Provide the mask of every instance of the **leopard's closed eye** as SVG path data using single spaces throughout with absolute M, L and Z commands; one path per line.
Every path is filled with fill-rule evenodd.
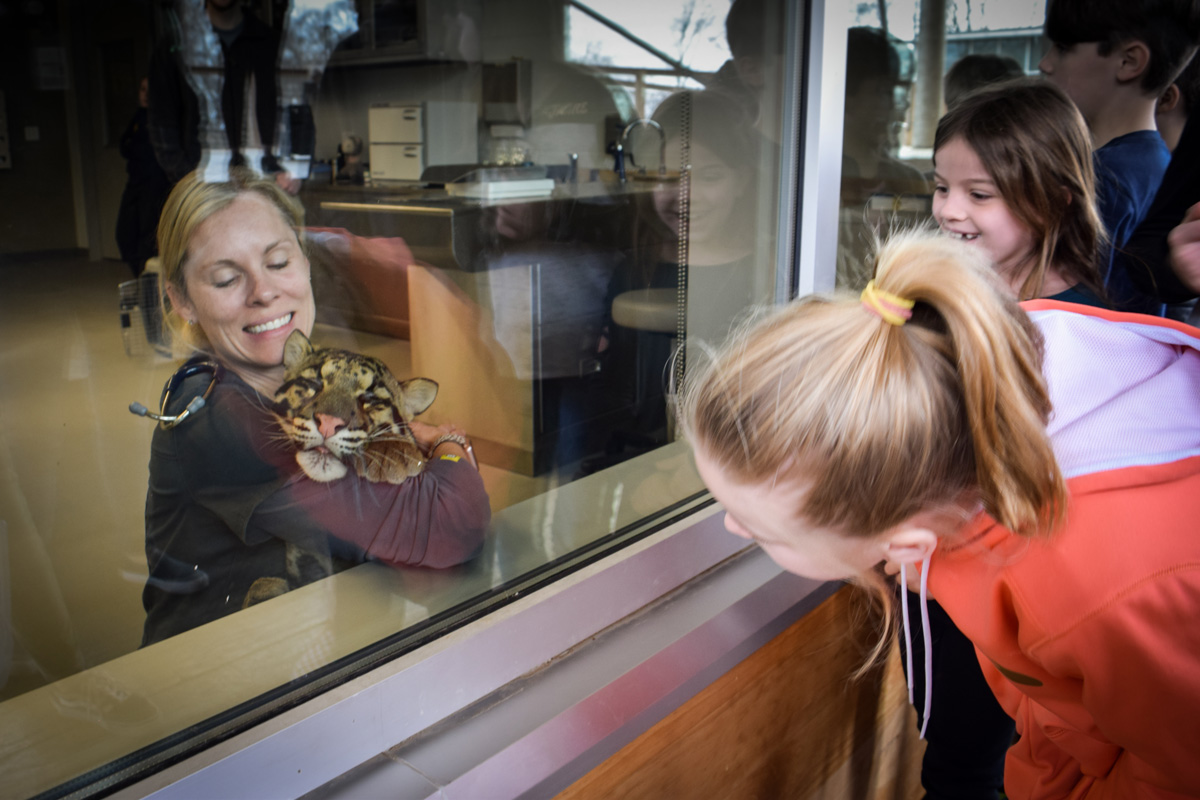
M 286 437 L 296 448 L 296 460 L 309 478 L 323 482 L 338 480 L 352 467 L 358 475 L 370 481 L 398 484 L 423 470 L 424 458 L 407 423 L 431 405 L 439 389 L 434 381 L 418 377 L 400 383 L 380 359 L 343 350 L 317 347 L 298 329 L 289 336 L 284 349 L 285 380 L 275 394 L 275 415 Z

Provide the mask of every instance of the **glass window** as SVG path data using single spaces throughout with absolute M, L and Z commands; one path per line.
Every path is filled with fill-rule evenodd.
M 838 285 L 858 290 L 869 280 L 874 241 L 891 230 L 930 222 L 932 199 L 932 146 L 938 116 L 944 109 L 941 86 L 923 88 L 917 84 L 921 59 L 940 58 L 945 74 L 960 58 L 972 54 L 1011 56 L 1027 72 L 1035 74 L 1040 57 L 1039 36 L 1045 12 L 1045 0 L 1030 0 L 1001 4 L 979 4 L 957 0 L 947 0 L 941 4 L 945 14 L 944 30 L 921 31 L 921 0 L 895 0 L 891 2 L 857 4 L 847 35 L 846 78 L 837 276 Z M 914 99 L 922 93 L 937 100 L 918 106 Z
M 599 2 L 568 5 L 567 57 L 569 61 L 588 65 L 604 72 L 613 83 L 624 88 L 632 98 L 639 115 L 658 105 L 666 95 L 684 89 L 701 89 L 707 84 L 706 74 L 716 73 L 731 55 L 723 24 L 730 10 L 730 0 L 707 2 L 673 0 L 641 9 L 636 33 L 619 24 L 628 14 L 624 0 L 603 0 Z
M 1012 58 L 1027 72 L 1036 73 L 1036 65 L 1042 53 L 1038 47 L 1039 36 L 1028 36 L 1020 38 L 1003 38 L 998 43 L 998 55 Z
M 700 357 L 756 306 L 776 302 L 780 205 L 795 192 L 783 170 L 787 49 L 782 2 L 560 3 L 541 0 L 259 0 L 222 9 L 201 0 L 60 2 L 13 4 L 0 35 L 6 85 L 0 97 L 0 251 L 1 413 L 0 554 L 0 772 L 14 795 L 98 793 L 163 765 L 427 641 L 666 523 L 704 491 L 673 421 L 671 397 Z M 220 195 L 219 187 L 244 167 L 268 177 L 245 192 Z M 316 346 L 349 352 L 308 354 L 296 328 Z M 166 202 L 161 252 L 154 234 Z

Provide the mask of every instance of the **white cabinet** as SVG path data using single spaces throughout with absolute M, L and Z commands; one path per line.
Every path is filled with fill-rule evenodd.
M 472 102 L 428 101 L 420 104 L 404 105 L 373 105 L 368 110 L 369 161 L 372 180 L 394 180 L 417 181 L 428 166 L 455 164 L 476 164 L 478 160 L 478 105 Z

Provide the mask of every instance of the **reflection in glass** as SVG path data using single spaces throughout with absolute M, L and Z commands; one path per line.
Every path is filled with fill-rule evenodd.
M 899 137 L 908 108 L 908 99 L 912 76 L 912 48 L 877 28 L 853 27 L 847 33 L 846 86 L 842 161 L 841 228 L 839 238 L 838 285 L 853 288 L 865 285 L 871 272 L 870 257 L 876 239 L 896 226 L 927 220 L 929 188 L 922 172 L 898 159 Z
M 859 289 L 865 282 L 875 236 L 892 229 L 930 221 L 931 140 L 937 117 L 921 119 L 930 141 L 914 142 L 915 114 L 937 114 L 944 110 L 931 103 L 924 109 L 912 107 L 909 99 L 916 96 L 916 56 L 921 47 L 929 47 L 917 25 L 921 3 L 916 0 L 891 0 L 885 3 L 858 3 L 853 12 L 853 26 L 847 34 L 846 93 L 843 170 L 837 273 L 838 284 Z M 964 57 L 972 54 L 1011 57 L 1026 74 L 1035 74 L 1042 46 L 1041 30 L 1045 15 L 1045 0 L 1028 0 L 1003 4 L 945 3 L 945 42 L 933 41 L 932 47 L 944 47 L 943 70 L 948 70 Z
M 419 28 L 418 5 L 415 0 L 373 0 L 372 17 L 375 47 L 384 47 L 404 44 L 417 41 Z
M 0 500 L 6 586 L 13 592 L 0 652 L 4 658 L 0 736 L 30 768 L 16 792 L 31 795 L 78 777 L 87 788 L 106 764 L 172 736 L 202 747 L 219 716 L 241 707 L 245 725 L 270 713 L 262 698 L 286 688 L 297 701 L 370 648 L 382 659 L 411 647 L 411 633 L 451 614 L 506 602 L 531 575 L 550 575 L 568 560 L 631 540 L 671 516 L 701 489 L 685 443 L 674 441 L 668 390 L 750 307 L 774 300 L 775 207 L 787 187 L 779 179 L 782 5 L 749 1 L 700 7 L 683 50 L 657 40 L 684 11 L 682 3 L 665 25 L 618 4 L 607 10 L 616 27 L 671 53 L 673 66 L 606 25 L 595 36 L 607 63 L 571 63 L 574 11 L 545 15 L 543 4 L 456 4 L 452 19 L 430 2 L 342 2 L 318 12 L 312 1 L 250 4 L 270 27 L 307 13 L 325 33 L 280 46 L 276 155 L 312 164 L 304 182 L 283 180 L 304 210 L 303 238 L 311 272 L 314 343 L 379 357 L 401 379 L 419 375 L 439 382 L 438 398 L 417 420 L 461 425 L 474 444 L 493 519 L 478 556 L 446 570 L 390 566 L 331 519 L 287 525 L 311 553 L 334 541 L 318 580 L 300 580 L 254 604 L 230 590 L 231 613 L 198 618 L 140 646 L 147 613 L 141 599 L 167 587 L 178 601 L 218 574 L 171 536 L 152 542 L 153 572 L 146 561 L 147 483 L 155 428 L 125 410 L 132 399 L 151 404 L 179 364 L 150 346 L 125 354 L 115 289 L 129 268 L 75 257 L 0 272 L 0 321 L 6 366 L 22 378 L 0 384 L 4 417 L 30 420 L 5 430 L 0 445 L 8 474 Z M 175 88 L 193 89 L 200 151 L 228 150 L 219 39 L 198 3 L 172 5 L 193 30 Z M 370 108 L 384 106 L 419 109 L 419 120 L 397 140 L 371 139 Z M 65 189 L 54 214 L 42 215 L 31 250 L 61 249 L 74 198 Z M 100 200 L 80 203 L 88 223 L 125 185 L 87 156 L 83 167 Z M 239 525 L 267 507 L 216 491 L 204 500 Z M 105 48 L 103 27 L 81 10 L 79 63 Z M 170 16 L 157 4 L 147 18 L 144 55 L 168 41 Z M 386 145 L 399 146 L 418 163 L 410 179 L 382 175 Z M 225 480 L 256 465 L 230 450 L 200 460 Z M 241 142 L 257 142 L 254 84 L 246 84 Z M 451 160 L 438 155 L 450 137 L 473 143 Z M 465 124 L 438 111 L 465 104 L 475 110 Z M 337 44 L 328 66 L 303 60 Z M 236 424 L 261 425 L 254 402 Z M 208 160 L 215 181 L 227 177 L 229 164 Z M 183 432 L 215 411 L 211 406 L 178 427 Z M 626 156 L 623 182 L 615 160 L 617 142 Z M 188 477 L 175 485 L 202 493 L 201 482 Z M 300 130 L 312 147 L 294 147 Z

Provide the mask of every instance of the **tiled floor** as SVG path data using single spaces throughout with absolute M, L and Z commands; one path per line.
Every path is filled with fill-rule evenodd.
M 7 695 L 136 648 L 140 638 L 143 517 L 151 425 L 127 412 L 131 400 L 154 404 L 172 364 L 158 357 L 126 357 L 118 320 L 118 283 L 130 276 L 125 264 L 80 260 L 4 264 L 0 269 L 0 520 L 5 527 L 7 552 L 0 579 L 11 588 L 14 647 L 12 675 L 2 692 Z

